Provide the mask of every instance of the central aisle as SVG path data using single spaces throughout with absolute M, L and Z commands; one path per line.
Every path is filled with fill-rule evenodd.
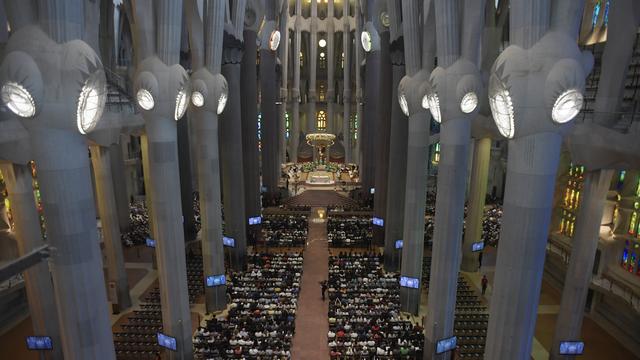
M 312 208 L 309 218 L 309 228 L 307 245 L 304 251 L 303 272 L 295 326 L 296 332 L 293 339 L 292 348 L 292 359 L 308 360 L 325 359 L 329 358 L 329 349 L 327 344 L 328 322 L 328 299 L 323 302 L 321 298 L 321 289 L 320 282 L 328 279 L 328 251 L 326 217 L 325 221 L 317 223 L 313 221 L 318 218 L 318 208 Z

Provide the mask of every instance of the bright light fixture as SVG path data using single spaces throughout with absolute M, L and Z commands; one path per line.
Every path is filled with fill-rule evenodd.
M 320 44 L 318 45 L 322 48 L 326 47 L 327 43 L 328 42 L 324 39 L 320 39 L 318 44 Z
M 325 58 L 325 53 L 323 52 L 320 53 L 320 58 Z
M 219 99 L 218 98 L 217 114 L 221 114 L 224 110 L 225 109 L 228 98 L 228 86 L 225 82 L 224 85 L 221 90 L 222 90 Z
M 21 117 L 32 117 L 36 112 L 35 102 L 28 90 L 21 85 L 15 82 L 6 82 L 0 90 L 0 95 L 3 102 L 13 113 Z
M 407 101 L 405 94 L 400 94 L 398 97 L 399 104 L 402 111 L 405 115 L 405 116 L 409 116 L 408 102 Z
M 438 96 L 435 92 L 429 95 L 427 100 L 429 105 L 429 109 L 431 113 L 432 116 L 436 122 L 441 123 L 441 116 L 439 100 Z
M 186 111 L 188 103 L 188 97 L 187 93 L 184 88 L 181 88 L 178 92 L 177 96 L 176 97 L 176 105 L 175 109 L 174 118 L 176 121 L 180 119 L 184 114 Z
M 495 94 L 489 98 L 490 106 L 496 126 L 497 126 L 500 133 L 507 138 L 512 139 L 515 133 L 515 116 L 511 97 L 507 89 L 502 88 L 497 90 Z
M 194 91 L 191 96 L 191 100 L 194 106 L 198 107 L 202 107 L 204 104 L 204 97 L 202 93 L 198 91 Z
M 77 128 L 81 134 L 86 134 L 95 128 L 102 114 L 102 113 L 106 99 L 106 89 L 104 85 L 100 86 L 101 82 L 96 78 L 88 78 L 81 90 L 78 101 L 77 110 Z
M 424 95 L 421 102 L 421 105 L 423 109 L 429 109 L 428 95 Z
M 468 113 L 466 114 L 473 112 L 476 108 L 478 104 L 478 98 L 475 92 L 470 92 L 466 94 L 465 94 L 461 101 L 460 108 L 463 113 Z
M 281 35 L 279 31 L 278 30 L 274 30 L 271 34 L 270 36 L 269 43 L 269 47 L 272 51 L 276 51 L 277 50 L 280 43 Z
M 553 106 L 552 113 L 552 118 L 554 122 L 562 124 L 571 121 L 580 111 L 583 105 L 583 96 L 577 89 L 571 89 L 564 92 L 558 97 Z
M 136 99 L 138 103 L 139 106 L 143 109 L 148 111 L 154 108 L 155 102 L 152 94 L 146 89 L 139 89 L 136 95 Z
M 361 34 L 361 41 L 363 49 L 367 52 L 371 51 L 372 47 L 372 41 L 371 34 L 367 31 L 363 31 Z

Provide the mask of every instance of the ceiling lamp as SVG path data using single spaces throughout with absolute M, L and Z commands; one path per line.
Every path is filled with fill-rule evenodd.
M 554 122 L 561 124 L 571 121 L 580 111 L 583 105 L 583 96 L 577 89 L 571 89 L 562 93 L 555 102 L 552 109 L 552 118 Z
M 441 123 L 441 117 L 439 100 L 438 95 L 434 92 L 430 94 L 429 94 L 427 98 L 428 103 L 430 112 L 432 116 L 436 122 Z
M 191 96 L 191 101 L 195 107 L 202 107 L 204 104 L 204 95 L 200 92 L 198 91 L 194 91 Z
M 86 134 L 95 128 L 102 114 L 106 100 L 106 85 L 103 81 L 102 82 L 98 72 L 89 78 L 82 87 L 78 100 L 76 117 L 77 115 L 77 128 L 81 134 Z
M 372 47 L 372 39 L 371 34 L 367 31 L 363 31 L 361 34 L 361 42 L 363 49 L 367 52 L 371 51 Z
M 218 100 L 217 110 L 217 114 L 221 114 L 224 110 L 226 106 L 228 98 L 228 86 L 226 82 L 227 81 L 225 81 L 222 87 L 220 96 Z
M 326 47 L 327 43 L 328 42 L 324 39 L 320 39 L 318 43 L 318 45 L 322 48 Z
M 136 99 L 138 103 L 139 106 L 143 109 L 148 111 L 154 108 L 155 102 L 153 97 L 151 93 L 146 89 L 139 89 L 136 95 Z
M 405 94 L 400 94 L 398 98 L 399 104 L 402 111 L 405 115 L 405 116 L 409 116 L 409 112 L 408 103 Z
M 180 119 L 184 114 L 186 111 L 188 103 L 188 98 L 189 98 L 185 89 L 181 88 L 178 92 L 177 96 L 176 97 L 176 105 L 175 109 L 174 118 L 176 121 Z
M 461 101 L 460 108 L 463 113 L 467 113 L 467 114 L 472 112 L 477 108 L 478 102 L 478 98 L 475 92 L 470 92 L 466 94 L 465 94 Z
M 509 92 L 502 81 L 500 81 L 495 75 L 491 77 L 489 88 L 491 92 L 489 98 L 490 107 L 494 120 L 499 131 L 503 136 L 510 139 L 514 137 L 515 133 L 515 117 L 513 103 Z
M 319 54 L 321 59 L 322 57 L 324 60 L 325 56 L 325 54 L 326 53 L 322 52 Z
M 278 48 L 280 43 L 281 35 L 279 31 L 278 30 L 274 30 L 271 34 L 269 40 L 269 47 L 272 51 L 276 51 Z
M 422 99 L 421 104 L 422 108 L 427 109 L 429 109 L 428 95 L 424 95 Z
M 0 90 L 0 96 L 4 104 L 16 115 L 22 117 L 31 117 L 35 115 L 36 109 L 35 102 L 28 90 L 21 85 L 15 82 L 6 82 Z

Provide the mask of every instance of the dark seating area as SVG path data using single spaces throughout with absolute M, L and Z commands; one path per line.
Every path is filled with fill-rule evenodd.
M 329 258 L 329 278 L 328 282 L 329 300 L 329 326 L 328 341 L 331 359 L 421 359 L 424 341 L 422 327 L 400 316 L 399 282 L 397 274 L 384 274 L 382 267 L 382 257 L 376 254 L 341 254 Z
M 372 226 L 370 217 L 356 216 L 346 217 L 348 216 L 329 216 L 327 223 L 328 241 L 330 247 L 368 247 L 372 239 Z
M 297 215 L 275 214 L 273 215 L 267 215 L 263 217 L 262 225 L 263 237 L 266 245 L 271 246 L 287 247 L 304 246 L 308 233 L 308 220 L 306 215 Z
M 126 323 L 120 325 L 121 331 L 115 331 L 113 335 L 116 352 L 116 356 L 118 360 L 126 360 L 155 359 L 161 349 L 157 343 L 157 333 L 162 331 L 162 316 L 160 300 L 160 289 L 157 286 L 146 294 L 140 310 L 134 310 L 132 314 L 127 317 Z M 191 304 L 195 303 L 204 292 L 203 279 L 203 266 L 201 255 L 189 254 L 186 261 L 189 292 L 189 300 Z
M 289 359 L 291 355 L 291 341 L 295 332 L 295 320 L 302 268 L 302 256 L 298 253 L 293 254 L 254 254 L 250 259 L 247 271 L 240 273 L 232 273 L 226 287 L 232 301 L 228 314 L 222 318 L 214 318 L 206 321 L 206 326 L 198 328 L 193 339 L 196 359 Z
M 459 351 L 459 357 L 462 359 L 483 359 L 486 339 L 489 315 L 487 307 L 482 303 L 476 293 L 461 274 L 459 275 L 457 287 L 455 317 L 454 328 L 454 334 L 457 338 L 457 343 Z M 431 263 L 431 257 L 425 257 L 423 260 L 423 282 L 427 291 L 429 287 L 429 283 Z

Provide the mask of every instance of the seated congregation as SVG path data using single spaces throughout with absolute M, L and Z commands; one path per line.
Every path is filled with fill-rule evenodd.
M 250 262 L 246 271 L 231 274 L 227 283 L 227 291 L 230 297 L 229 313 L 207 320 L 205 326 L 197 329 L 193 340 L 196 359 L 289 359 L 291 355 L 291 341 L 295 332 L 295 319 L 302 272 L 302 256 L 298 253 L 291 254 L 255 254 L 250 257 Z

